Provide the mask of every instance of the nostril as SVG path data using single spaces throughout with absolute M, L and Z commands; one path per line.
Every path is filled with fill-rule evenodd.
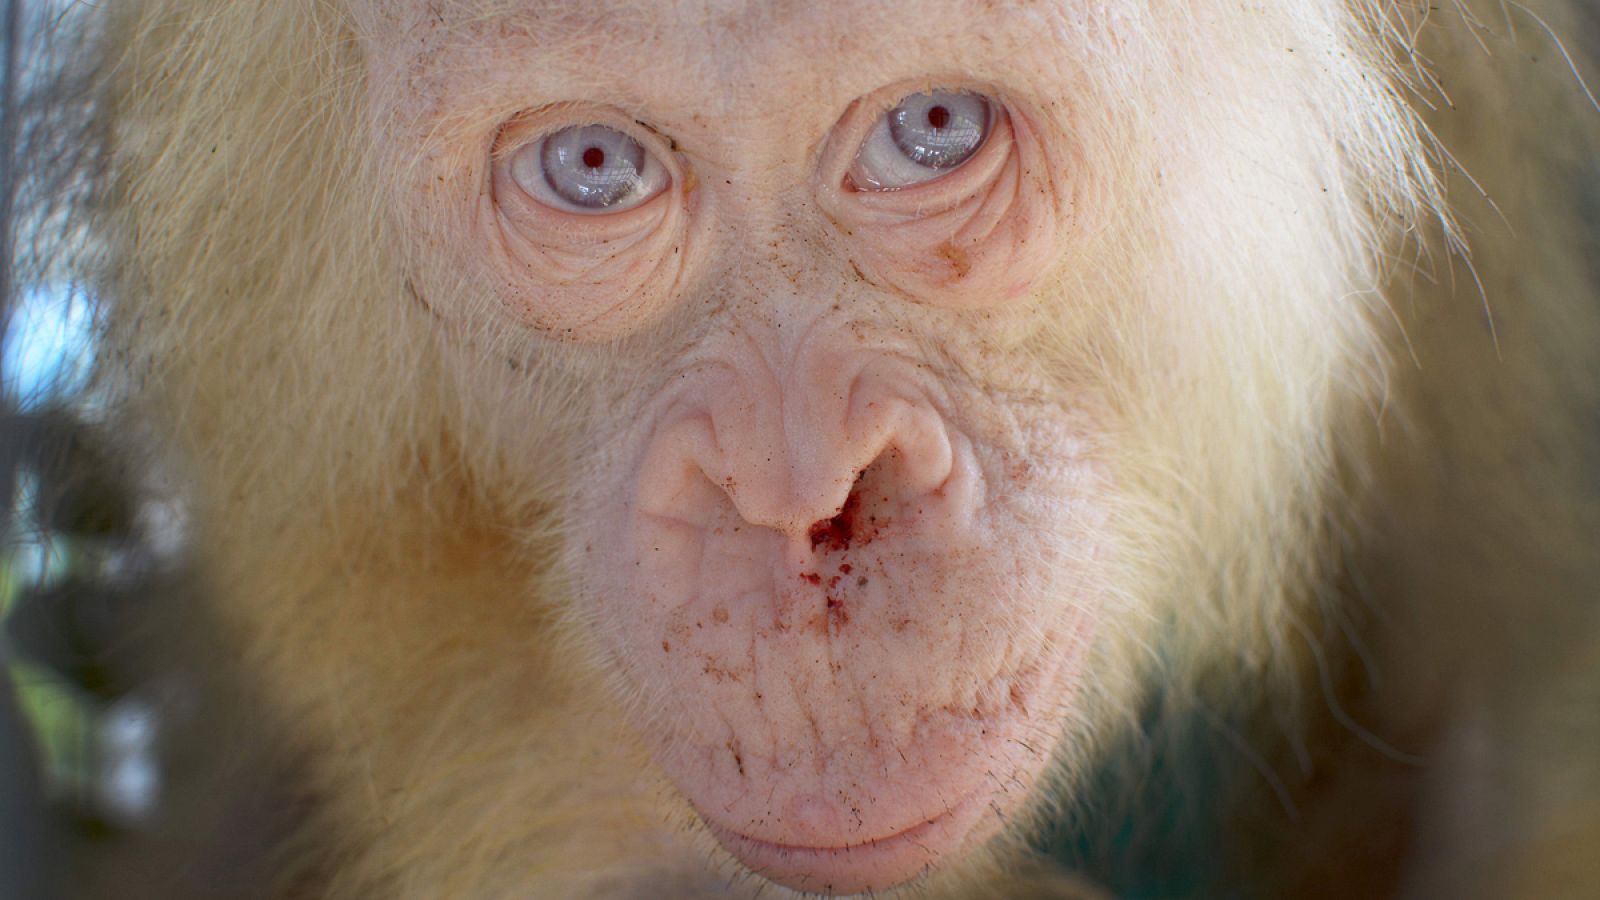
M 855 485 L 840 512 L 831 518 L 818 521 L 809 528 L 809 536 L 813 550 L 842 551 L 849 549 L 851 542 L 855 535 L 857 520 L 861 507 L 860 478 Z
M 903 501 L 896 451 L 891 451 L 858 474 L 843 505 L 835 515 L 815 522 L 807 530 L 811 548 L 815 553 L 839 553 L 861 548 L 875 541 L 885 529 L 890 527 L 897 508 Z

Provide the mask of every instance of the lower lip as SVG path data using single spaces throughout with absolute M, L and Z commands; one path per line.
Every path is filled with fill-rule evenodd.
M 750 869 L 772 880 L 798 890 L 844 895 L 887 889 L 923 874 L 963 845 L 983 808 L 976 793 L 960 801 L 938 817 L 901 832 L 853 846 L 822 848 L 781 844 L 753 839 L 707 822 L 709 829 L 724 847 Z

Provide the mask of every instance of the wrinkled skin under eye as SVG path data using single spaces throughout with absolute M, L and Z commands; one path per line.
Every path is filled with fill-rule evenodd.
M 511 173 L 518 186 L 541 203 L 567 212 L 586 213 L 618 212 L 638 206 L 664 189 L 668 179 L 663 167 L 640 142 L 615 129 L 601 125 L 567 127 L 547 135 L 516 152 L 511 161 Z
M 993 117 L 991 101 L 981 95 L 949 91 L 931 91 L 905 97 L 877 123 L 863 145 L 849 174 L 851 182 L 857 190 L 886 191 L 909 187 L 933 180 L 965 163 L 982 146 L 990 131 Z

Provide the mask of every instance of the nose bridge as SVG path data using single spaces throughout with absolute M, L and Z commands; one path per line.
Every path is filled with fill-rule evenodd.
M 793 344 L 806 327 L 845 300 L 871 301 L 867 295 L 845 297 L 857 293 L 858 285 L 834 226 L 818 205 L 808 173 L 809 162 L 802 159 L 745 160 L 738 181 L 731 186 L 712 187 L 731 202 L 717 203 L 720 217 L 714 241 L 721 268 L 720 281 L 730 300 L 737 301 L 738 309 L 760 309 L 775 328 L 763 337 L 774 344 Z M 779 182 L 762 191 L 753 186 L 768 181 Z
M 892 314 L 872 292 L 837 270 L 842 265 L 825 235 L 810 232 L 802 221 L 727 236 L 729 268 L 720 280 L 723 293 L 714 346 L 704 351 L 717 361 L 714 377 L 697 385 L 694 406 L 705 411 L 708 429 L 697 457 L 699 470 L 724 492 L 745 522 L 804 538 L 816 524 L 833 518 L 844 508 L 859 477 L 891 449 L 898 450 L 887 490 L 897 494 L 936 489 L 950 473 L 950 443 L 943 419 L 920 388 L 916 368 L 869 336 L 884 330 L 865 326 L 873 316 Z

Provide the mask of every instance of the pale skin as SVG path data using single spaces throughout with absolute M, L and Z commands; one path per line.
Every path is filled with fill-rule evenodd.
M 894 886 L 989 838 L 1020 809 L 1050 759 L 1102 601 L 1105 496 L 1095 387 L 1053 397 L 1040 375 L 1004 358 L 1017 335 L 1037 327 L 1040 279 L 1094 214 L 1075 170 L 1058 56 L 1037 50 L 1038 28 L 1068 29 L 1059 11 L 1003 13 L 964 3 L 928 9 L 954 26 L 932 35 L 916 19 L 806 3 L 759 11 L 687 5 L 556 13 L 519 4 L 479 19 L 463 4 L 357 6 L 369 28 L 375 82 L 405 81 L 375 112 L 375 140 L 409 150 L 406 132 L 434 134 L 439 150 L 416 167 L 422 188 L 400 202 L 447 256 L 418 290 L 440 317 L 493 316 L 531 332 L 599 348 L 667 321 L 682 337 L 633 360 L 608 360 L 606 409 L 583 440 L 594 446 L 566 554 L 623 681 L 654 711 L 654 756 L 725 848 L 756 871 L 796 888 L 850 892 Z M 520 147 L 565 127 L 603 124 L 639 142 L 667 174 L 659 193 L 623 211 L 562 211 L 518 181 L 511 162 Z M 868 132 L 906 96 L 932 89 L 984 98 L 992 107 L 982 146 L 966 161 L 910 188 L 866 191 L 849 179 Z M 858 59 L 849 70 L 817 66 L 819 48 Z M 463 267 L 483 298 L 450 287 Z M 607 47 L 642 44 L 610 61 Z

